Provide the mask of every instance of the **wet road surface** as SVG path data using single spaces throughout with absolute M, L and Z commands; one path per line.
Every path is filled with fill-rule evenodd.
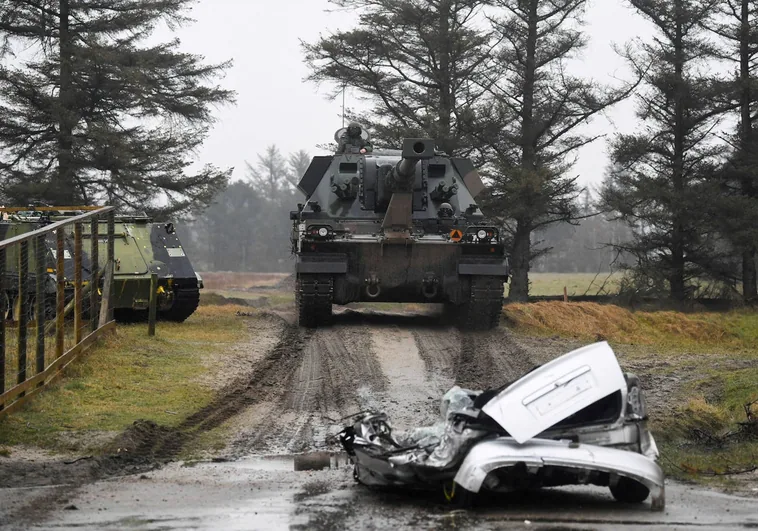
M 578 487 L 545 489 L 531 493 L 502 496 L 470 511 L 460 511 L 429 494 L 372 491 L 353 483 L 351 468 L 346 466 L 318 471 L 294 471 L 293 458 L 279 456 L 270 458 L 248 458 L 226 463 L 201 463 L 190 467 L 174 464 L 152 473 L 94 483 L 81 488 L 65 504 L 70 509 L 53 512 L 46 520 L 35 525 L 34 529 L 227 529 L 438 529 L 442 528 L 473 529 L 658 529 L 740 529 L 758 526 L 758 500 L 735 497 L 678 484 L 667 484 L 667 509 L 663 512 L 651 512 L 649 504 L 624 506 L 614 501 L 606 488 Z
M 141 446 L 170 461 L 194 434 L 231 422 L 235 434 L 223 456 L 229 461 L 186 464 L 174 461 L 160 469 L 71 486 L 0 490 L 0 525 L 15 529 L 433 529 L 445 528 L 482 529 L 647 529 L 758 528 L 758 497 L 742 498 L 669 482 L 666 512 L 651 512 L 649 503 L 629 507 L 615 502 L 606 488 L 590 487 L 557 488 L 490 499 L 474 510 L 462 511 L 432 494 L 369 490 L 353 482 L 351 466 L 335 455 L 330 469 L 296 472 L 292 455 L 318 451 L 340 452 L 334 437 L 343 427 L 342 418 L 368 408 L 386 411 L 397 430 L 436 422 L 441 395 L 454 384 L 478 389 L 500 385 L 565 352 L 553 346 L 526 345 L 503 329 L 469 335 L 439 322 L 438 316 L 342 311 L 334 328 L 305 331 L 292 325 L 292 315 L 268 316 L 268 323 L 281 339 L 257 359 L 254 371 L 225 391 L 214 404 L 185 420 L 186 432 L 164 433 Z

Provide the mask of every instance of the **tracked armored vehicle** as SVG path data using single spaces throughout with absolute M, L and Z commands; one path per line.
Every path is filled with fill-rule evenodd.
M 8 239 L 25 234 L 44 227 L 52 222 L 51 213 L 46 211 L 27 210 L 12 208 L 0 208 L 4 218 L 0 221 L 0 240 Z M 5 319 L 18 321 L 21 306 L 19 298 L 19 246 L 10 246 L 7 251 L 3 283 L 4 290 L 0 295 L 0 311 Z M 43 281 L 43 291 L 45 299 L 45 314 L 47 319 L 54 318 L 57 292 L 56 285 L 58 274 L 56 267 L 57 242 L 54 233 L 46 236 L 44 253 L 45 269 Z M 27 270 L 25 283 L 27 322 L 35 320 L 36 288 L 36 254 L 33 246 L 29 244 Z M 74 246 L 73 237 L 64 241 L 64 287 L 65 303 L 70 302 L 74 296 Z M 82 260 L 82 278 L 83 286 L 87 286 L 90 282 L 91 263 L 86 255 Z M 83 300 L 83 309 L 86 315 L 89 305 L 89 299 Z M 73 212 L 64 215 L 75 215 Z
M 497 326 L 502 309 L 504 282 L 508 279 L 509 269 L 503 240 L 499 228 L 486 220 L 474 198 L 485 188 L 470 159 L 451 157 L 436 150 L 434 140 L 426 138 L 405 138 L 401 150 L 373 150 L 366 133 L 351 131 L 344 129 L 334 134 L 339 146 L 336 155 L 314 157 L 298 186 L 308 199 L 289 215 L 293 221 L 292 249 L 296 256 L 296 300 L 300 325 L 307 327 L 326 325 L 331 321 L 332 305 L 356 302 L 399 302 L 444 303 L 464 329 L 487 329 Z
M 173 223 L 154 223 L 148 216 L 115 216 L 114 265 L 114 316 L 119 321 L 147 321 L 148 313 L 151 273 L 158 273 L 158 292 L 157 307 L 159 320 L 182 322 L 195 312 L 199 304 L 202 279 L 195 271 L 180 242 Z M 101 239 L 98 254 L 101 267 L 104 267 L 107 256 L 106 241 Z M 107 234 L 107 223 L 103 219 L 98 230 L 100 235 Z M 85 227 L 84 236 L 89 238 L 89 227 Z
M 150 277 L 153 272 L 158 273 L 158 320 L 183 322 L 195 311 L 199 303 L 199 291 L 202 287 L 202 279 L 194 270 L 183 248 L 172 223 L 154 223 L 148 216 L 115 216 L 114 317 L 121 321 L 147 321 L 150 289 Z M 5 209 L 13 212 L 6 221 L 0 222 L 0 237 L 7 238 L 34 230 L 56 221 L 83 213 L 75 208 L 57 211 L 53 206 L 38 210 L 21 211 L 18 207 Z M 6 275 L 5 279 L 6 299 L 0 300 L 0 308 L 13 308 L 15 301 L 9 299 L 18 287 L 17 258 L 9 255 L 6 261 Z M 74 237 L 72 228 L 70 233 L 66 235 L 64 262 L 67 300 L 73 297 L 73 259 Z M 47 246 L 49 289 L 53 302 L 55 295 L 55 237 L 51 235 L 48 239 Z M 91 236 L 89 223 L 83 223 L 83 280 L 85 284 L 90 280 L 89 241 Z M 107 240 L 101 237 L 107 233 L 107 220 L 101 220 L 98 231 L 99 235 L 98 260 L 102 269 L 107 259 Z M 31 272 L 27 284 L 31 297 L 36 286 Z M 29 270 L 34 271 L 31 261 Z

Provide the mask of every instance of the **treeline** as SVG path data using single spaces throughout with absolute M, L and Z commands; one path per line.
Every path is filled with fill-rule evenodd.
M 528 295 L 528 271 L 543 252 L 541 237 L 559 224 L 576 224 L 585 218 L 581 206 L 582 190 L 570 169 L 580 147 L 599 139 L 587 134 L 584 125 L 625 98 L 636 99 L 638 124 L 636 133 L 611 137 L 608 145 L 612 162 L 595 210 L 628 226 L 629 240 L 607 240 L 625 258 L 643 287 L 657 286 L 679 301 L 692 295 L 694 285 L 705 279 L 734 286 L 741 281 L 745 299 L 756 300 L 755 252 L 758 241 L 758 165 L 755 127 L 757 110 L 756 57 L 758 53 L 758 0 L 628 0 L 629 16 L 643 17 L 656 29 L 652 38 L 632 40 L 619 50 L 629 65 L 627 80 L 611 86 L 572 73 L 567 64 L 581 55 L 588 41 L 581 24 L 591 3 L 579 0 L 331 0 L 336 5 L 360 13 L 358 25 L 302 45 L 312 81 L 352 86 L 375 104 L 369 112 L 357 117 L 373 131 L 377 145 L 397 145 L 402 137 L 421 135 L 438 139 L 439 147 L 451 154 L 474 157 L 491 185 L 483 205 L 509 232 L 512 267 L 510 298 L 523 301 Z
M 288 215 L 302 199 L 302 194 L 296 190 L 296 185 L 311 160 L 305 151 L 296 152 L 285 158 L 276 146 L 272 145 L 252 163 L 247 163 L 244 179 L 233 182 L 217 196 L 212 205 L 198 218 L 181 229 L 180 235 L 196 268 L 203 271 L 287 272 L 293 270 L 290 241 L 292 224 Z
M 604 227 L 591 213 L 613 221 L 609 244 L 630 268 L 640 290 L 665 292 L 678 301 L 692 296 L 699 283 L 719 284 L 751 301 L 758 300 L 755 262 L 758 234 L 758 0 L 626 0 L 630 15 L 645 18 L 656 31 L 651 38 L 635 40 L 618 49 L 629 65 L 627 79 L 610 86 L 572 73 L 568 64 L 580 57 L 588 41 L 581 22 L 593 4 L 585 0 L 330 0 L 334 5 L 360 14 L 356 25 L 302 45 L 311 81 L 353 87 L 374 106 L 356 118 L 371 130 L 377 147 L 397 147 L 404 136 L 430 136 L 450 155 L 472 157 L 490 185 L 481 205 L 507 231 L 513 273 L 509 295 L 518 301 L 528 298 L 530 268 L 573 259 L 585 245 L 567 241 L 580 239 L 594 246 Z M 211 108 L 234 102 L 234 94 L 216 84 L 230 63 L 212 64 L 180 50 L 178 41 L 152 43 L 153 29 L 185 24 L 191 0 L 98 0 L 5 0 L 0 3 L 0 202 L 18 204 L 107 203 L 159 217 L 193 216 L 190 237 L 202 269 L 279 269 L 289 255 L 289 212 L 298 200 L 293 186 L 308 158 L 303 152 L 286 159 L 271 149 L 247 169 L 247 178 L 229 185 L 230 170 L 208 166 L 190 172 L 193 152 L 201 145 L 213 120 Z M 587 134 L 586 124 L 628 97 L 636 100 L 638 124 L 635 133 L 612 136 L 608 141 L 611 162 L 597 202 L 588 209 L 572 166 L 579 149 L 600 138 Z

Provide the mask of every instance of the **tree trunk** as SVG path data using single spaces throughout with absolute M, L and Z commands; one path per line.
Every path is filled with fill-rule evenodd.
M 443 0 L 440 4 L 440 51 L 439 76 L 440 104 L 438 112 L 439 125 L 438 125 L 440 137 L 438 143 L 441 149 L 449 154 L 453 153 L 456 146 L 452 146 L 451 121 L 453 106 L 451 84 L 450 59 L 450 19 L 452 15 L 451 10 L 451 0 Z
M 741 110 L 740 136 L 743 164 L 747 163 L 752 143 L 753 129 L 751 109 L 751 82 L 750 61 L 751 57 L 750 44 L 750 0 L 741 0 L 740 65 L 741 99 L 740 104 Z M 758 298 L 758 280 L 756 275 L 755 258 L 756 249 L 752 246 L 742 252 L 742 272 L 743 298 L 745 302 L 755 302 Z M 749 171 L 742 169 L 743 174 L 741 185 L 741 193 L 747 197 L 756 197 L 751 174 L 745 175 Z
M 538 20 L 537 14 L 538 0 L 530 0 L 529 7 L 529 13 L 528 34 L 526 44 L 526 65 L 523 89 L 522 130 L 521 141 L 522 155 L 521 159 L 522 171 L 530 174 L 536 170 L 536 152 L 534 144 L 534 100 L 536 65 L 537 26 Z M 527 302 L 529 293 L 529 282 L 528 277 L 530 262 L 532 221 L 527 219 L 518 219 L 512 250 L 512 274 L 509 299 L 514 301 Z
M 682 22 L 683 15 L 681 0 L 676 0 L 675 6 L 676 14 L 676 23 L 674 45 L 675 78 L 674 97 L 675 114 L 674 133 L 674 144 L 672 180 L 674 201 L 671 205 L 672 213 L 672 225 L 671 260 L 669 276 L 671 297 L 675 300 L 680 301 L 686 297 L 685 287 L 684 228 L 684 213 L 679 200 L 684 194 L 685 185 L 684 172 L 684 159 L 686 130 L 685 117 L 685 102 L 683 69 L 685 61 Z
M 60 0 L 59 26 L 60 40 L 59 46 L 60 58 L 60 85 L 59 89 L 58 150 L 57 160 L 58 164 L 57 176 L 53 186 L 54 197 L 58 206 L 70 206 L 76 203 L 76 193 L 74 185 L 73 142 L 73 128 L 74 104 L 72 76 L 72 63 L 73 57 L 72 40 L 69 28 L 70 13 L 69 8 L 69 0 Z
M 529 293 L 529 281 L 528 276 L 530 265 L 530 249 L 531 222 L 527 220 L 518 219 L 514 238 L 513 247 L 510 259 L 512 273 L 508 300 L 516 302 L 527 302 Z

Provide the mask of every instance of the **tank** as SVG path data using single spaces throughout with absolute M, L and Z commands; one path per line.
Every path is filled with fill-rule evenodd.
M 153 272 L 158 273 L 158 295 L 157 304 L 159 320 L 182 322 L 192 315 L 199 305 L 200 290 L 203 286 L 201 277 L 196 273 L 179 240 L 173 223 L 156 223 L 148 216 L 115 216 L 114 317 L 120 321 L 146 321 L 148 317 L 150 278 Z M 6 221 L 0 222 L 0 235 L 4 239 L 40 228 L 47 224 L 83 213 L 78 210 L 58 211 L 49 207 L 42 211 L 20 211 L 16 208 L 7 209 L 13 211 Z M 18 283 L 17 260 L 15 246 L 6 259 L 5 291 L 7 299 L 0 302 L 8 305 L 3 308 L 13 308 Z M 69 227 L 66 235 L 65 253 L 66 299 L 73 298 L 73 258 L 74 240 L 73 227 Z M 47 273 L 50 287 L 46 288 L 54 308 L 56 275 L 55 270 L 56 241 L 53 234 L 47 238 Z M 82 225 L 83 241 L 83 281 L 85 285 L 90 279 L 90 263 L 89 259 L 91 230 L 90 223 L 86 222 Z M 107 240 L 99 238 L 98 263 L 102 269 L 107 261 Z M 30 273 L 27 285 L 31 297 L 35 290 L 33 253 L 30 248 Z M 98 229 L 99 236 L 107 235 L 107 220 L 101 220 Z
M 392 302 L 443 303 L 463 329 L 489 329 L 497 326 L 502 309 L 504 285 L 509 276 L 509 266 L 502 234 L 498 226 L 485 218 L 475 199 L 485 188 L 470 159 L 449 156 L 435 149 L 435 140 L 428 138 L 405 138 L 399 150 L 373 150 L 366 131 L 341 129 L 334 135 L 339 144 L 335 155 L 314 157 L 298 185 L 307 200 L 289 215 L 293 222 L 292 243 L 296 261 L 296 300 L 299 324 L 305 327 L 328 325 L 332 319 L 332 305 L 356 302 Z

